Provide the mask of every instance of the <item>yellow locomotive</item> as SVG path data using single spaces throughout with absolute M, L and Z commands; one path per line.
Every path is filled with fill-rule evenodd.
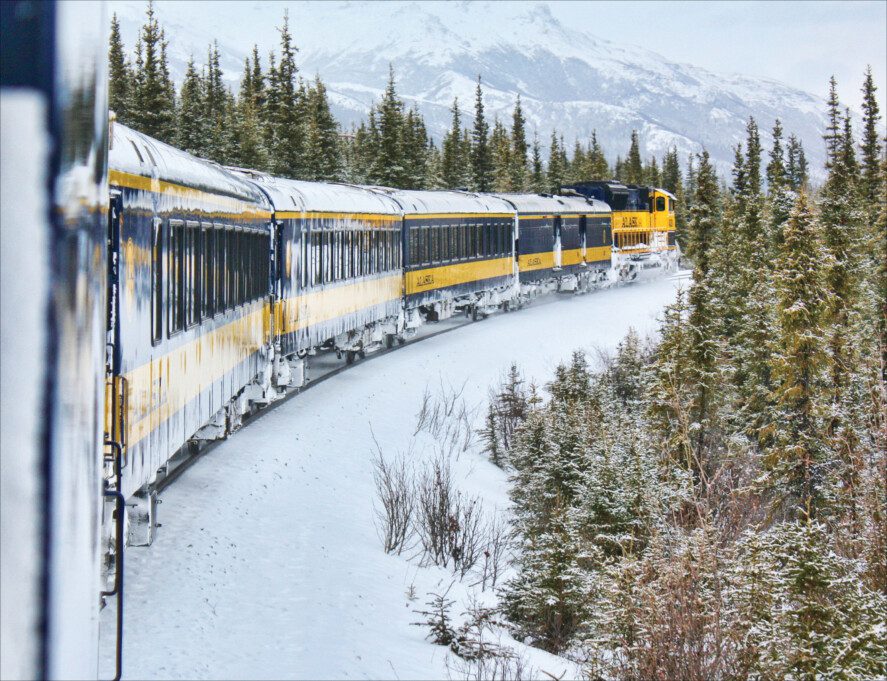
M 645 270 L 673 267 L 677 260 L 677 246 L 675 238 L 675 197 L 665 189 L 623 184 L 613 181 L 590 181 L 562 187 L 564 193 L 575 193 L 607 203 L 612 210 L 613 266 L 620 278 L 633 279 Z

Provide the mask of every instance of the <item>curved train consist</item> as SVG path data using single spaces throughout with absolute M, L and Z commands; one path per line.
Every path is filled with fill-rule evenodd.
M 195 443 L 223 438 L 240 427 L 242 417 L 306 383 L 311 355 L 335 351 L 347 364 L 375 349 L 405 342 L 422 326 L 462 313 L 477 319 L 499 310 L 517 309 L 545 292 L 581 292 L 676 264 L 674 197 L 660 189 L 591 181 L 563 188 L 562 195 L 482 194 L 460 191 L 414 191 L 290 180 L 204 161 L 117 123 L 107 124 L 102 41 L 67 29 L 87 30 L 65 3 L 3 3 L 4 63 L 16 62 L 7 49 L 35 50 L 28 68 L 3 70 L 3 429 L 3 649 L 3 676 L 96 677 L 99 597 L 118 599 L 118 677 L 121 669 L 123 546 L 150 544 L 155 526 L 155 482 L 177 453 Z M 44 146 L 47 162 L 30 170 L 12 150 L 22 137 Z M 14 201 L 13 169 L 27 176 L 36 198 L 28 205 Z M 7 562 L 7 540 L 23 546 L 23 559 Z M 32 383 L 26 391 L 8 377 Z

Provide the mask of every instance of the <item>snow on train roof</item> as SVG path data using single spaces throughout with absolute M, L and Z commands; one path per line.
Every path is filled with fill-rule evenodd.
M 479 194 L 467 192 L 444 190 L 405 190 L 382 187 L 371 187 L 373 191 L 387 195 L 397 201 L 402 207 L 404 213 L 437 214 L 443 214 L 514 213 L 513 207 L 506 202 L 490 194 Z
M 559 196 L 555 197 L 557 201 L 561 203 L 567 211 L 586 214 L 591 213 L 607 213 L 611 212 L 609 205 L 604 202 L 594 199 L 577 196 Z
M 345 184 L 312 182 L 275 177 L 262 172 L 240 169 L 231 169 L 254 183 L 269 196 L 276 211 L 349 213 L 360 214 L 384 214 L 399 215 L 401 211 L 397 203 L 387 197 L 357 186 Z
M 610 208 L 606 203 L 581 197 L 543 195 L 527 193 L 497 193 L 495 196 L 507 201 L 515 207 L 519 213 L 599 213 L 610 212 Z
M 271 210 L 267 200 L 253 185 L 211 161 L 204 160 L 115 122 L 112 127 L 112 142 L 109 153 L 109 169 L 144 177 L 156 177 L 153 171 L 156 167 L 156 176 L 159 180 L 224 195 L 259 204 L 266 210 Z

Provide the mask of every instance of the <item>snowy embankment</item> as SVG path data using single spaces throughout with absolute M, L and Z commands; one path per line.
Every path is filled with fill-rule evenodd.
M 355 366 L 267 413 L 200 460 L 162 495 L 157 538 L 150 548 L 129 548 L 126 561 L 124 674 L 129 678 L 446 678 L 448 650 L 426 642 L 427 626 L 415 626 L 430 592 L 443 593 L 454 579 L 448 570 L 418 567 L 418 560 L 384 553 L 374 524 L 373 435 L 387 455 L 410 448 L 424 392 L 454 386 L 470 406 L 484 406 L 488 392 L 514 360 L 527 378 L 543 384 L 575 348 L 612 350 L 631 325 L 642 334 L 656 330 L 658 314 L 687 280 L 672 277 L 579 296 L 549 296 L 514 314 L 501 314 Z M 507 506 L 507 475 L 471 450 L 452 463 L 459 489 L 481 496 L 487 510 Z M 576 671 L 568 662 L 509 641 L 533 668 L 558 676 Z M 103 611 L 102 667 L 106 675 L 113 667 L 113 603 Z M 410 455 L 418 461 L 433 454 L 433 446 L 421 437 Z M 458 600 L 453 613 L 460 614 L 468 588 L 458 583 L 449 594 Z M 477 409 L 476 426 L 482 425 L 483 409 Z

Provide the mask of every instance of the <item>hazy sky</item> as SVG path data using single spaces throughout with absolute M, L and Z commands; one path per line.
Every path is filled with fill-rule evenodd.
M 871 64 L 882 104 L 887 90 L 887 0 L 858 1 L 806 2 L 659 2 L 549 2 L 552 13 L 563 21 L 615 41 L 642 45 L 674 60 L 688 62 L 717 72 L 734 73 L 770 78 L 825 96 L 830 75 L 836 75 L 841 100 L 857 108 L 861 100 L 859 92 L 866 64 Z

